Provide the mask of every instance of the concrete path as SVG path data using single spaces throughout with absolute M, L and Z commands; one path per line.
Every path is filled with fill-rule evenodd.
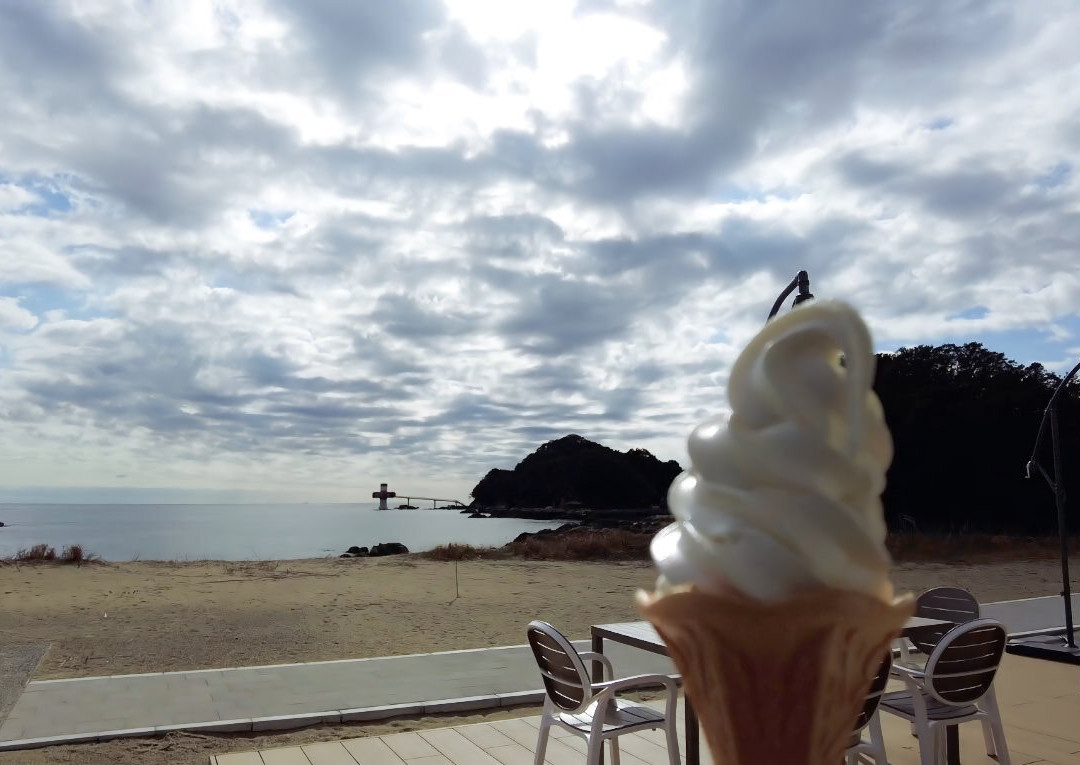
M 218 732 L 287 729 L 324 722 L 384 719 L 395 716 L 484 709 L 541 701 L 543 696 L 534 659 L 526 645 L 406 656 L 285 665 L 30 682 L 0 729 L 0 750 L 159 733 L 180 729 Z M 654 672 L 674 673 L 669 659 L 615 644 L 604 647 L 620 676 Z M 578 643 L 579 650 L 589 650 L 588 643 Z
M 1018 636 L 1026 633 L 1059 629 L 1064 632 L 1064 598 L 1059 595 L 982 604 L 980 613 L 983 617 L 997 619 L 1004 624 L 1010 636 Z M 1080 594 L 1076 594 L 1071 597 L 1074 622 L 1074 628 L 1080 621 Z
M 59 743 L 153 734 L 172 730 L 237 731 L 286 729 L 324 722 L 383 719 L 394 716 L 483 709 L 537 701 L 542 698 L 536 666 L 527 647 L 516 646 L 405 656 L 273 666 L 41 681 L 29 683 L 0 728 L 0 751 Z M 1011 635 L 1063 625 L 1062 598 L 1046 597 L 984 605 L 984 614 L 1003 620 Z M 674 671 L 667 659 L 611 643 L 604 650 L 614 660 L 617 675 Z M 1075 609 L 1080 615 L 1080 599 L 1077 595 Z

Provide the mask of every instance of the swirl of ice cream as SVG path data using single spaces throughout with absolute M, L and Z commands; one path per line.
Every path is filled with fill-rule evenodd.
M 656 534 L 650 549 L 660 571 L 658 590 L 687 583 L 720 595 L 734 590 L 760 601 L 776 601 L 809 589 L 824 587 L 861 592 L 890 602 L 894 593 L 888 575 L 890 559 L 884 544 L 886 530 L 880 498 L 893 447 L 878 398 L 871 389 L 875 364 L 869 332 L 856 311 L 842 302 L 820 301 L 802 305 L 767 324 L 735 360 L 728 387 L 731 415 L 712 418 L 695 428 L 689 439 L 690 469 L 678 476 L 669 489 L 668 503 L 677 521 Z

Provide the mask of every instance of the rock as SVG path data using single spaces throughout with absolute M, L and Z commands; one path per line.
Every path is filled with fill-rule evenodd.
M 346 552 L 356 557 L 361 557 L 369 555 L 369 549 L 366 547 L 351 546 Z
M 467 517 L 472 518 L 488 518 L 489 516 L 479 512 L 473 512 Z
M 341 554 L 340 553 L 339 558 L 352 558 L 356 557 L 356 556 L 350 553 L 346 552 L 346 553 Z
M 402 504 L 398 505 L 397 509 L 402 510 L 414 510 L 419 508 L 410 504 Z
M 4 527 L 5 526 L 4 522 L 0 522 L 0 527 Z
M 401 554 L 408 554 L 409 550 L 404 544 L 397 542 L 391 543 L 380 543 L 373 546 L 370 551 L 369 555 L 373 557 Z
M 555 528 L 543 529 L 537 532 L 524 532 L 518 535 L 510 544 L 514 544 L 526 541 L 535 537 L 539 537 L 560 536 L 586 530 L 590 527 L 575 523 L 565 523 Z
M 643 448 L 620 452 L 573 434 L 543 444 L 510 470 L 496 469 L 489 472 L 470 493 L 474 499 L 473 507 L 484 506 L 491 508 L 501 505 L 531 509 L 530 516 L 509 512 L 495 515 L 509 517 L 535 517 L 531 513 L 544 514 L 548 517 L 574 518 L 579 511 L 632 509 L 648 511 L 654 506 L 664 507 L 668 487 L 682 469 L 675 461 L 662 462 Z

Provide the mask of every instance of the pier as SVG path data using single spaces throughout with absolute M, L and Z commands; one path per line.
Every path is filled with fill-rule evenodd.
M 415 496 L 407 496 L 399 493 L 398 498 L 404 500 L 404 504 L 411 504 L 413 499 L 433 502 L 433 509 L 437 509 L 439 503 L 446 505 L 453 505 L 452 509 L 466 509 L 467 505 L 456 499 Z
M 398 492 L 388 490 L 388 483 L 381 483 L 379 491 L 372 493 L 372 497 L 380 500 L 378 510 L 388 510 L 387 499 L 392 498 L 397 498 L 403 500 L 405 505 L 412 505 L 412 500 L 432 501 L 433 505 L 433 509 L 437 509 L 439 503 L 446 505 L 452 505 L 451 509 L 459 510 L 467 508 L 467 505 L 456 499 L 450 498 L 441 498 L 399 494 Z

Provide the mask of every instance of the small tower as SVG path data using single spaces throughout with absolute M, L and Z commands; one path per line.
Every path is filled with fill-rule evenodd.
M 378 510 L 388 510 L 387 499 L 390 498 L 396 497 L 396 492 L 388 491 L 387 490 L 388 483 L 380 483 L 380 490 L 372 493 L 372 497 L 380 499 Z

